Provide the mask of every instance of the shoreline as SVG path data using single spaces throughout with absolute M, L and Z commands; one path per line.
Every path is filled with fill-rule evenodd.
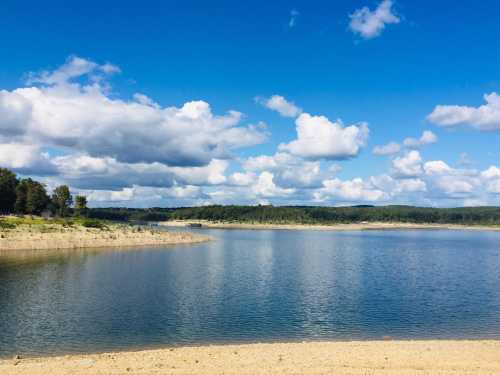
M 168 231 L 114 224 L 108 224 L 101 228 L 90 228 L 79 225 L 62 225 L 48 221 L 34 224 L 21 224 L 11 228 L 0 230 L 0 253 L 25 250 L 63 250 L 86 249 L 119 248 L 138 248 L 146 246 L 155 246 L 185 244 L 195 244 L 211 240 L 211 237 L 187 232 Z
M 94 374 L 122 374 L 126 373 L 141 374 L 244 374 L 252 375 L 267 374 L 329 374 L 333 373 L 341 375 L 388 374 L 408 375 L 413 374 L 500 374 L 500 340 L 400 340 L 396 341 L 329 341 L 286 343 L 267 343 L 170 347 L 137 351 L 129 351 L 47 357 L 29 358 L 0 359 L 0 374 L 26 374 L 43 375 L 67 373 L 87 375 Z
M 169 221 L 158 222 L 160 226 L 169 227 L 186 227 L 190 224 L 201 224 L 203 228 L 228 229 L 242 229 L 265 230 L 307 230 L 330 231 L 353 231 L 376 230 L 436 230 L 444 229 L 449 230 L 468 230 L 491 231 L 500 231 L 500 226 L 445 224 L 421 224 L 394 222 L 391 223 L 379 222 L 336 224 L 327 225 L 323 224 L 277 224 L 255 223 L 241 223 L 215 222 L 204 220 L 173 220 Z

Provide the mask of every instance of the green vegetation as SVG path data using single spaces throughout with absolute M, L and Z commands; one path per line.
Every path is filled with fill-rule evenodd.
M 75 214 L 82 217 L 87 216 L 88 210 L 86 197 L 82 196 L 77 196 L 74 211 L 71 207 L 73 203 L 73 199 L 68 186 L 62 185 L 55 188 L 50 198 L 43 183 L 28 178 L 19 180 L 14 173 L 4 168 L 0 168 L 0 214 L 38 215 L 63 217 L 67 217 Z
M 84 217 L 88 215 L 87 198 L 84 196 L 79 195 L 75 197 L 75 215 Z
M 52 197 L 52 202 L 60 217 L 64 217 L 68 215 L 69 209 L 73 202 L 73 199 L 68 186 L 66 185 L 62 185 L 55 188 Z
M 216 222 L 241 223 L 299 224 L 326 224 L 372 222 L 387 222 L 449 224 L 476 225 L 500 225 L 500 207 L 433 208 L 406 206 L 368 206 L 334 207 L 287 206 L 278 207 L 270 206 L 223 206 L 215 205 L 211 206 L 182 208 L 158 208 L 144 209 L 110 208 L 91 209 L 88 217 L 118 221 L 154 221 L 177 220 L 206 220 Z
M 109 230 L 117 225 L 110 222 L 100 220 L 77 217 L 55 218 L 48 220 L 42 217 L 26 215 L 27 216 L 6 216 L 0 217 L 0 230 L 10 230 L 24 228 L 29 228 L 32 230 L 39 232 L 50 232 L 59 231 L 65 228 L 73 228 L 78 227 L 91 228 L 103 230 Z M 124 225 L 118 225 L 121 227 Z
M 94 219 L 86 219 L 81 222 L 81 224 L 82 226 L 88 228 L 107 229 L 107 227 L 102 221 Z
M 29 178 L 20 180 L 16 188 L 16 198 L 14 206 L 15 212 L 22 213 L 39 215 L 45 209 L 46 209 L 50 201 L 45 188 L 42 184 Z
M 99 208 L 91 209 L 87 207 L 87 199 L 83 196 L 76 196 L 74 209 L 72 208 L 73 198 L 67 185 L 57 186 L 50 199 L 43 184 L 28 178 L 18 180 L 15 174 L 6 169 L 0 168 L 0 214 L 39 214 L 47 212 L 60 218 L 74 216 L 71 220 L 64 220 L 59 224 L 72 226 L 74 222 L 89 228 L 106 228 L 99 220 L 130 222 L 165 221 L 172 220 L 206 220 L 216 222 L 241 223 L 298 224 L 324 224 L 374 222 L 386 222 L 479 225 L 500 225 L 500 207 L 437 208 L 405 206 L 368 206 L 336 207 L 288 206 L 277 207 L 260 205 L 256 206 L 216 205 L 200 207 L 138 209 L 130 208 Z M 2 219 L 0 226 L 16 225 L 16 222 L 8 222 Z
M 16 199 L 16 188 L 18 181 L 15 174 L 8 170 L 9 169 L 0 168 L 0 213 L 9 213 L 14 210 L 14 206 Z

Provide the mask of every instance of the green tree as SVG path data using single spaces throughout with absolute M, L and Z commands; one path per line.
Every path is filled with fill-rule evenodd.
M 50 199 L 47 193 L 44 185 L 36 181 L 32 181 L 32 182 L 29 186 L 27 194 L 26 203 L 26 207 L 27 213 L 32 214 L 40 214 L 46 209 Z
M 0 213 L 11 213 L 14 209 L 16 198 L 16 189 L 18 182 L 15 174 L 9 170 L 4 168 L 0 168 Z
M 67 216 L 69 209 L 73 202 L 73 199 L 68 186 L 66 185 L 62 185 L 55 188 L 52 197 L 52 202 L 58 214 L 62 217 Z
M 87 199 L 86 197 L 81 195 L 77 195 L 75 198 L 75 210 L 77 215 L 80 216 L 86 216 L 87 214 L 88 209 L 87 204 Z
M 27 192 L 28 188 L 28 181 L 24 179 L 19 182 L 19 183 L 16 188 L 15 193 L 16 193 L 15 208 L 14 208 L 16 213 L 22 214 L 26 213 Z
M 40 214 L 47 206 L 50 200 L 45 189 L 44 185 L 39 182 L 35 181 L 30 178 L 26 179 L 22 179 L 17 186 L 16 191 L 15 211 L 19 213 L 30 214 Z

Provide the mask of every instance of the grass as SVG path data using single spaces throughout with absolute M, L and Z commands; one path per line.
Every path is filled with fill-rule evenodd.
M 109 226 L 114 225 L 110 222 L 100 220 L 77 217 L 46 219 L 42 217 L 29 215 L 21 216 L 12 216 L 6 216 L 0 217 L 0 230 L 12 230 L 22 226 L 23 227 L 28 227 L 35 230 L 43 232 L 49 232 L 54 231 L 57 227 L 64 228 L 72 228 L 79 227 L 92 228 L 104 230 L 109 230 Z

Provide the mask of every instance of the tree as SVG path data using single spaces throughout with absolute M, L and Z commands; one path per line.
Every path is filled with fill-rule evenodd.
M 15 193 L 16 193 L 15 208 L 14 208 L 16 213 L 22 214 L 26 213 L 27 192 L 28 188 L 28 180 L 23 179 L 19 183 L 16 188 Z
M 50 201 L 50 199 L 47 193 L 44 185 L 36 181 L 31 181 L 28 187 L 26 202 L 26 210 L 28 214 L 35 214 L 39 215 L 45 210 L 47 206 Z
M 47 206 L 50 200 L 43 184 L 42 184 L 29 178 L 27 179 L 22 179 L 16 187 L 16 192 L 15 211 L 19 213 L 30 214 L 40 214 Z
M 87 214 L 88 209 L 87 204 L 87 199 L 85 196 L 77 195 L 75 198 L 75 210 L 77 215 L 80 216 L 86 216 Z
M 56 187 L 53 193 L 52 198 L 52 202 L 59 215 L 59 216 L 63 217 L 67 215 L 69 207 L 72 205 L 73 201 L 68 185 L 62 185 L 57 187 Z
M 0 213 L 11 213 L 14 209 L 16 198 L 16 189 L 18 182 L 15 174 L 9 170 L 4 168 L 0 168 Z

